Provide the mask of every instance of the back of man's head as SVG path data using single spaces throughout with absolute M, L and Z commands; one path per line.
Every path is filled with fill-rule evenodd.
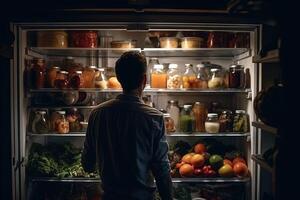
M 118 80 L 121 84 L 124 91 L 130 91 L 136 89 L 140 87 L 142 83 L 144 75 L 146 74 L 147 68 L 147 62 L 145 57 L 140 53 L 136 51 L 128 51 L 130 52 L 125 52 L 117 61 L 115 67 L 116 75 Z

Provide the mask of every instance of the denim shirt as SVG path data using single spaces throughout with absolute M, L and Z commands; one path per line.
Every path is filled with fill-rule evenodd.
M 115 199 L 120 197 L 124 199 L 153 199 L 153 193 L 155 189 L 154 177 L 160 194 L 163 199 L 171 199 L 171 184 L 169 160 L 167 155 L 168 151 L 168 144 L 166 140 L 164 122 L 162 113 L 155 109 L 143 103 L 141 99 L 135 96 L 122 94 L 114 99 L 101 104 L 93 110 L 90 116 L 82 156 L 82 162 L 83 168 L 87 171 L 93 171 L 98 167 L 105 196 L 110 197 L 106 199 Z

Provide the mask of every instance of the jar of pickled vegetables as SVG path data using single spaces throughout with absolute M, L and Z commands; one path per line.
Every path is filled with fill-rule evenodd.
M 51 111 L 50 120 L 50 130 L 54 132 L 56 131 L 56 122 L 59 118 L 60 116 L 58 112 L 58 111 L 62 111 L 61 110 L 60 108 L 56 108 Z
M 249 118 L 248 114 L 244 111 L 246 110 L 236 110 L 235 112 L 233 124 L 233 131 L 236 132 L 241 132 L 246 133 L 244 132 L 249 132 L 250 129 Z
M 195 131 L 195 122 L 194 113 L 192 111 L 192 105 L 184 105 L 182 111 L 181 110 L 180 121 L 180 130 L 183 132 L 188 132 L 190 133 Z
M 95 80 L 96 70 L 97 70 L 96 66 L 87 66 L 89 67 L 85 67 L 82 74 L 84 82 L 83 87 L 86 88 L 94 88 L 95 84 Z
M 174 121 L 171 117 L 169 113 L 164 113 L 163 115 L 165 126 L 166 133 L 176 132 L 174 131 L 176 130 Z
M 107 79 L 104 73 L 105 69 L 104 71 L 104 68 L 98 68 L 98 71 L 96 72 L 95 79 L 95 88 L 106 89 L 107 89 Z
M 218 118 L 218 114 L 216 113 L 208 113 L 207 116 L 207 118 L 205 122 L 205 131 L 208 133 L 218 133 L 219 131 L 220 126 Z
M 66 114 L 66 112 L 64 111 L 57 111 L 57 112 L 59 115 L 58 119 L 55 122 L 55 130 L 60 134 L 64 134 L 69 133 L 69 123 L 65 116 Z
M 72 109 L 68 109 L 67 114 L 67 119 L 69 123 L 69 127 L 70 131 L 77 132 L 82 130 L 80 122 L 83 121 L 83 116 L 79 111 L 77 108 L 70 108 Z
M 232 132 L 233 126 L 233 115 L 232 111 L 228 110 L 224 110 L 219 117 L 220 128 L 220 132 Z
M 193 69 L 193 65 L 191 64 L 185 64 L 186 69 L 182 77 L 182 84 L 183 88 L 189 89 L 192 88 L 196 88 L 198 87 L 198 83 L 195 71 Z
M 66 71 L 58 71 L 56 76 L 55 83 L 54 81 L 55 88 L 63 89 L 68 88 L 69 84 L 68 79 L 68 72 Z
M 223 88 L 224 84 L 224 75 L 222 70 L 217 68 L 213 68 L 209 71 L 211 71 L 211 76 L 209 81 L 208 82 L 208 88 L 213 89 Z
M 155 64 L 154 67 L 154 69 L 151 74 L 151 88 L 166 88 L 167 84 L 167 76 L 166 72 L 163 71 L 163 65 L 159 64 Z
M 169 67 L 169 69 L 167 73 L 168 77 L 167 75 L 167 88 L 170 89 L 179 89 L 181 86 L 181 75 L 178 69 L 178 65 L 176 64 L 170 64 Z
M 32 123 L 32 132 L 35 134 L 47 134 L 49 131 L 49 123 L 46 117 L 46 111 L 40 110 L 35 112 L 35 116 Z
M 205 132 L 205 123 L 207 116 L 207 114 L 208 112 L 206 107 L 205 104 L 204 104 L 200 102 L 195 102 L 195 103 L 192 110 L 194 114 L 195 120 L 195 128 L 197 132 Z

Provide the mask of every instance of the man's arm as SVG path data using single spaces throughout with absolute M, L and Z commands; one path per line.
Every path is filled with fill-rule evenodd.
M 87 130 L 82 154 L 81 158 L 81 162 L 83 167 L 86 172 L 94 172 L 96 168 L 96 159 L 97 155 L 96 151 L 96 147 L 95 126 L 94 128 L 95 123 L 94 123 L 96 115 L 95 112 L 92 112 L 89 118 Z
M 153 155 L 152 164 L 151 168 L 156 181 L 156 184 L 160 195 L 163 200 L 172 200 L 172 182 L 170 174 L 170 166 L 168 158 L 168 144 L 165 135 L 165 129 L 163 117 L 162 116 L 159 125 L 160 126 L 158 132 L 155 136 L 154 143 Z

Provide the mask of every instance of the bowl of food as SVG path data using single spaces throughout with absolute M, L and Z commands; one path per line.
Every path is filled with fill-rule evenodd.
M 203 42 L 203 38 L 199 37 L 183 37 L 181 40 L 181 48 L 199 48 L 203 45 L 201 45 Z
M 160 48 L 177 48 L 179 45 L 178 38 L 176 37 L 160 37 L 159 40 L 160 44 Z

